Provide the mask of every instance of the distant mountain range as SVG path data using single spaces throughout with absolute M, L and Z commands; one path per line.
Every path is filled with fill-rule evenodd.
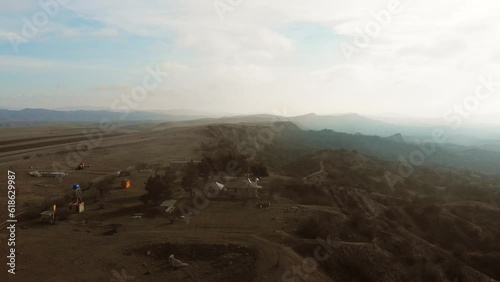
M 107 110 L 58 110 L 36 109 L 10 110 L 0 109 L 0 127 L 10 127 L 25 126 L 41 124 L 73 123 L 84 122 L 100 122 L 104 120 L 117 121 L 172 121 L 182 121 L 202 118 L 204 116 L 177 115 L 142 111 L 132 111 L 128 113 L 124 112 L 115 112 Z
M 360 133 L 366 135 L 372 135 L 389 136 L 398 133 L 400 133 L 401 127 L 397 125 L 369 118 L 356 114 L 332 115 L 324 115 L 308 114 L 289 118 L 288 120 L 296 124 L 303 129 L 316 130 L 330 129 L 335 131 L 355 134 L 356 133 Z
M 405 142 L 400 134 L 384 138 L 378 136 L 360 135 L 343 133 L 325 129 L 320 131 L 302 130 L 292 122 L 276 123 L 274 127 L 281 129 L 273 135 L 272 142 L 264 147 L 259 156 L 263 162 L 273 167 L 279 167 L 304 155 L 315 151 L 324 149 L 357 151 L 362 154 L 397 163 L 402 167 L 401 171 L 405 172 L 412 168 L 420 166 L 414 160 L 416 152 L 421 155 L 426 166 L 452 167 L 456 169 L 469 170 L 498 175 L 500 171 L 500 152 L 494 152 L 471 147 L 450 144 L 442 145 L 437 145 L 423 149 L 417 144 Z M 252 140 L 258 133 L 262 126 L 214 125 L 209 127 L 211 135 L 231 140 L 236 144 L 251 144 Z M 393 171 L 398 172 L 400 168 L 396 166 Z
M 408 125 L 398 124 L 366 117 L 356 114 L 330 115 L 323 115 L 309 114 L 291 117 L 285 117 L 266 114 L 227 116 L 221 117 L 211 113 L 203 113 L 187 110 L 149 111 L 133 111 L 128 113 L 105 110 L 72 110 L 71 107 L 64 110 L 30 109 L 16 110 L 0 109 L 0 127 L 13 127 L 45 124 L 91 122 L 98 122 L 105 120 L 116 122 L 156 122 L 155 127 L 189 126 L 222 123 L 270 123 L 278 121 L 290 121 L 305 130 L 313 130 L 318 131 L 326 129 L 346 133 L 360 135 L 375 135 L 389 138 L 394 141 L 414 143 L 416 141 L 431 137 L 433 131 L 437 128 L 445 131 L 451 143 L 467 146 L 474 146 L 482 149 L 500 151 L 500 129 L 493 127 L 482 127 L 454 129 L 450 126 L 442 125 Z
M 458 144 L 465 145 L 474 145 L 478 144 L 480 140 L 488 140 L 496 142 L 500 139 L 500 128 L 492 126 L 488 127 L 465 127 L 453 128 L 451 124 L 428 124 L 424 125 L 393 123 L 372 118 L 365 117 L 357 114 L 333 115 L 324 115 L 308 114 L 289 118 L 287 119 L 304 129 L 317 130 L 330 129 L 339 132 L 354 134 L 385 136 L 391 136 L 398 133 L 405 137 L 409 140 L 416 139 L 428 138 L 432 136 L 432 132 L 436 129 L 440 129 L 445 131 L 450 140 Z M 489 145 L 492 143 L 488 142 L 481 145 Z

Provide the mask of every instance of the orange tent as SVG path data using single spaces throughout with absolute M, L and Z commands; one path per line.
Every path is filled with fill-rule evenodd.
M 127 189 L 131 187 L 131 181 L 129 180 L 123 180 L 122 183 L 122 187 L 123 189 Z

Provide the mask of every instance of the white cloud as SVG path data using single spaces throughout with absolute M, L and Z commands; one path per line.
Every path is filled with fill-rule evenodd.
M 91 32 L 90 34 L 94 36 L 112 37 L 116 36 L 118 35 L 118 31 L 116 29 L 112 28 L 105 28 L 95 31 Z
M 12 34 L 12 33 L 5 31 L 0 30 L 0 41 L 8 41 L 10 37 Z
M 76 29 L 65 29 L 62 34 L 65 37 L 75 37 L 81 35 L 80 30 Z
M 261 0 L 245 1 L 220 20 L 210 1 L 126 1 L 113 0 L 105 1 L 90 0 L 84 2 L 70 1 L 69 8 L 104 26 L 91 34 L 105 37 L 132 35 L 173 41 L 174 51 L 157 48 L 155 56 L 161 59 L 165 68 L 174 75 L 162 95 L 170 104 L 179 101 L 188 104 L 198 100 L 196 96 L 211 97 L 208 101 L 221 100 L 211 110 L 218 110 L 221 104 L 232 105 L 231 97 L 237 93 L 259 98 L 247 101 L 256 109 L 261 106 L 260 101 L 276 102 L 281 107 L 286 100 L 290 112 L 314 111 L 319 112 L 357 112 L 373 114 L 392 112 L 416 116 L 425 115 L 439 116 L 454 102 L 473 90 L 477 77 L 500 70 L 500 40 L 498 36 L 500 29 L 500 2 L 493 0 L 474 1 L 470 0 L 444 0 L 440 1 L 422 0 L 401 0 L 401 13 L 391 16 L 391 20 L 360 54 L 354 55 L 350 64 L 344 59 L 337 42 L 331 50 L 315 53 L 299 48 L 304 45 L 321 44 L 321 38 L 311 42 L 297 42 L 290 33 L 283 32 L 289 25 L 308 23 L 323 26 L 332 31 L 332 36 L 351 44 L 358 34 L 377 14 L 386 9 L 392 0 L 277 0 L 273 1 Z M 191 55 L 178 55 L 188 50 Z M 79 30 L 81 37 L 88 33 Z M 5 37 L 5 33 L 0 32 L 0 39 Z M 177 97 L 175 93 L 182 93 L 182 97 Z
M 253 64 L 245 65 L 229 65 L 221 64 L 216 66 L 215 73 L 216 77 L 221 81 L 227 83 L 241 83 L 243 84 L 250 83 L 250 84 L 267 82 L 272 81 L 276 79 L 276 77 L 270 69 L 262 66 L 252 65 Z
M 102 28 L 98 29 L 92 28 L 94 29 L 86 28 L 66 28 L 59 25 L 57 29 L 53 28 L 51 29 L 52 33 L 51 34 L 57 33 L 61 33 L 63 37 L 77 37 L 81 38 L 94 37 L 114 37 L 118 36 L 118 31 L 113 28 Z
M 182 64 L 177 62 L 169 61 L 165 61 L 161 66 L 162 71 L 163 71 L 169 74 L 170 75 L 174 75 L 183 73 L 188 72 L 192 70 L 192 68 L 184 64 Z
M 65 67 L 70 66 L 66 63 L 57 61 L 49 60 L 37 59 L 26 57 L 12 56 L 8 56 L 0 55 L 0 69 L 23 68 L 31 69 L 56 68 Z

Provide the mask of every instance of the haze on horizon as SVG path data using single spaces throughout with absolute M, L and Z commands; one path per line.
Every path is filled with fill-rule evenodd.
M 449 111 L 457 111 L 456 105 L 470 101 L 480 86 L 485 97 L 466 114 L 469 121 L 491 123 L 498 119 L 500 106 L 500 59 L 499 22 L 500 5 L 499 1 L 429 1 L 356 0 L 268 1 L 259 0 L 155 1 L 81 1 L 75 0 L 9 1 L 3 0 L 0 15 L 0 108 L 57 108 L 85 106 L 113 108 L 113 102 L 143 83 L 148 67 L 168 74 L 135 109 L 148 110 L 190 109 L 195 111 L 219 113 L 272 113 L 280 115 L 354 113 L 370 116 L 384 116 L 439 120 Z M 48 15 L 45 24 L 43 14 Z

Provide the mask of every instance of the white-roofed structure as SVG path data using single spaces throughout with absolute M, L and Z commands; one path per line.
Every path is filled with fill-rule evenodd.
M 175 205 L 177 202 L 177 200 L 167 200 L 163 202 L 160 205 L 160 209 L 161 207 L 162 212 L 166 213 L 170 213 L 175 209 Z
M 27 173 L 30 174 L 28 175 L 35 177 L 43 177 L 54 178 L 58 178 L 66 176 L 66 173 L 64 172 L 60 172 L 42 171 L 32 171 Z

